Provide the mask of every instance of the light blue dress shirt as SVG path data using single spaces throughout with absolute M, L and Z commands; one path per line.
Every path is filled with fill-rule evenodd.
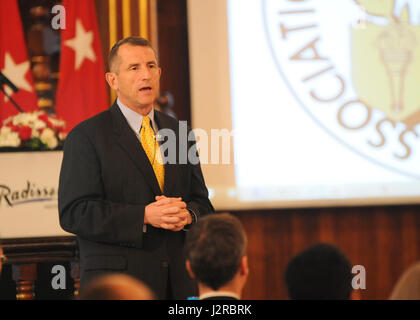
M 140 138 L 140 133 L 143 117 L 143 116 L 131 109 L 125 105 L 118 99 L 117 100 L 117 104 L 127 121 L 129 125 L 135 133 L 138 138 L 139 140 Z M 151 120 L 152 127 L 155 133 L 158 132 L 158 128 L 156 123 L 154 120 L 154 109 L 152 106 L 152 108 L 148 115 L 147 115 Z

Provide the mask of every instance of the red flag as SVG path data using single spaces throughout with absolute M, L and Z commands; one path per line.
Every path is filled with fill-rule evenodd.
M 63 4 L 66 14 L 66 29 L 61 30 L 61 43 L 60 74 L 56 97 L 56 115 L 67 122 L 67 130 L 71 129 L 80 122 L 104 110 L 108 107 L 108 102 L 104 72 L 104 65 L 101 50 L 100 39 L 94 2 L 94 0 L 85 0 L 81 1 L 69 0 L 63 0 Z
M 17 0 L 0 0 L 0 71 L 20 90 L 15 93 L 9 86 L 2 84 L 3 88 L 22 109 L 25 112 L 37 109 L 37 95 L 34 87 L 30 63 L 28 59 L 27 51 L 21 21 Z M 8 117 L 17 114 L 19 111 L 5 95 L 0 90 L 0 127 L 2 121 Z

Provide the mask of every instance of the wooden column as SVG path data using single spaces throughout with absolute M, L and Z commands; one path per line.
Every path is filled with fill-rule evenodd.
M 34 287 L 37 274 L 37 264 L 32 263 L 30 264 L 12 265 L 13 280 L 16 282 L 16 288 L 17 292 L 16 297 L 17 300 L 35 300 Z
M 28 57 L 31 63 L 31 69 L 35 88 L 38 98 L 38 107 L 49 113 L 54 113 L 55 96 L 59 72 L 59 59 L 60 51 L 56 44 L 59 42 L 59 30 L 52 29 L 51 21 L 53 17 L 51 10 L 55 4 L 60 4 L 62 0 L 48 0 L 36 1 L 18 0 L 22 20 L 28 53 Z
M 79 294 L 80 282 L 80 266 L 78 261 L 74 261 L 70 263 L 71 267 L 71 276 L 74 281 L 74 299 L 76 299 L 77 298 Z
M 74 296 L 77 296 L 79 288 L 79 265 L 77 245 L 75 237 L 68 237 L 25 238 L 21 239 L 1 239 L 4 254 L 7 258 L 5 262 L 6 265 L 11 265 L 12 269 L 12 278 L 16 285 L 16 300 L 30 300 L 35 299 L 35 281 L 37 277 L 38 268 L 42 269 L 37 265 L 43 263 L 50 263 L 59 264 L 69 262 L 71 269 L 71 276 L 74 281 Z M 47 283 L 38 283 L 40 287 L 51 286 L 51 282 Z M 42 281 L 42 279 L 37 280 Z

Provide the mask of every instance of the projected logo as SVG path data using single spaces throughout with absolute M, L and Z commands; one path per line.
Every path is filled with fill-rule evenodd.
M 312 118 L 332 136 L 353 151 L 377 164 L 399 173 L 420 179 L 420 0 L 326 0 L 320 1 L 264 0 L 263 9 L 266 34 L 275 65 L 295 97 Z

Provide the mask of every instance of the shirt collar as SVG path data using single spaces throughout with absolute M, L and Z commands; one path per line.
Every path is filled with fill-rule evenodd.
M 207 298 L 214 297 L 225 296 L 232 297 L 238 300 L 240 300 L 240 297 L 236 294 L 232 292 L 226 291 L 210 291 L 212 292 L 208 292 L 199 296 L 199 300 L 201 300 Z
M 117 97 L 117 104 L 119 107 L 125 118 L 126 118 L 128 123 L 132 129 L 136 134 L 139 134 L 141 127 L 143 116 L 128 107 L 124 104 Z M 154 119 L 154 108 L 153 106 L 151 110 L 147 115 L 151 120 L 152 127 L 156 130 L 156 125 Z

